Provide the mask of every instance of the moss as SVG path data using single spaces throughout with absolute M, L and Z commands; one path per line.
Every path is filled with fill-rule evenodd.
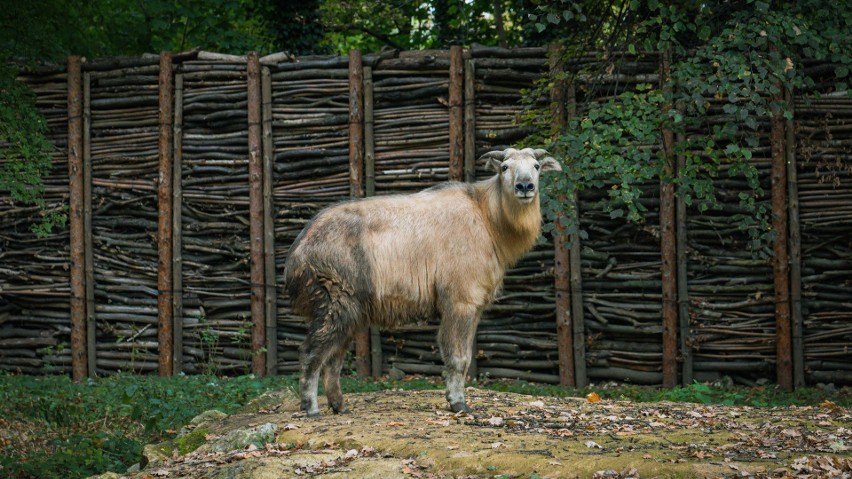
M 179 454 L 184 455 L 194 451 L 206 442 L 206 437 L 209 433 L 209 430 L 205 428 L 197 428 L 181 436 L 174 439 L 174 445 L 177 447 Z

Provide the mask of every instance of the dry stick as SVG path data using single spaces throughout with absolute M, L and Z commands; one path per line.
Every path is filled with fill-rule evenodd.
M 463 134 L 464 128 L 463 104 L 464 63 L 462 46 L 453 45 L 450 49 L 449 88 L 449 165 L 448 180 L 453 181 L 464 181 L 464 138 Z
M 87 72 L 83 74 L 83 167 L 84 183 L 83 190 L 85 249 L 86 318 L 87 367 L 89 377 L 96 377 L 96 346 L 97 342 L 94 291 L 92 220 L 92 205 L 91 200 L 92 190 L 91 137 L 91 107 L 90 103 L 91 93 L 91 74 Z
M 772 159 L 771 182 L 772 211 L 773 215 L 772 228 L 777 233 L 773 246 L 773 266 L 776 325 L 777 369 L 777 382 L 782 389 L 791 390 L 793 386 L 789 290 L 789 267 L 787 217 L 787 174 L 786 170 L 784 120 L 780 106 L 771 111 L 771 151 Z M 780 92 L 772 97 L 772 101 L 777 104 L 783 100 L 781 83 L 779 80 L 776 85 Z
M 675 171 L 673 147 L 674 135 L 670 128 L 664 128 L 662 134 L 665 162 L 660 181 L 660 205 L 659 209 L 661 258 L 662 306 L 663 333 L 662 338 L 662 387 L 672 388 L 677 384 L 677 327 L 678 323 L 677 296 L 676 251 L 675 214 L 674 179 Z M 671 51 L 667 50 L 660 57 L 660 81 L 664 94 L 671 95 L 671 88 L 667 83 L 670 72 Z M 661 107 L 667 112 L 672 106 L 665 102 Z
M 570 241 L 560 220 L 564 217 L 560 214 L 556 220 L 556 226 L 554 236 L 554 276 L 556 296 L 556 309 L 558 364 L 560 384 L 564 386 L 573 387 L 577 385 L 574 354 L 572 319 L 576 321 L 579 318 L 572 318 L 571 309 L 570 256 L 570 249 L 566 244 Z M 566 127 L 568 119 L 565 104 L 565 97 L 566 89 L 565 80 L 559 76 L 562 71 L 562 60 L 563 50 L 560 45 L 552 44 L 549 51 L 551 74 L 554 79 L 550 94 L 552 107 L 552 130 L 551 135 L 556 139 Z M 565 196 L 560 194 L 560 202 L 565 202 Z
M 361 52 L 354 49 L 349 51 L 349 162 L 350 198 L 361 198 L 365 197 L 364 176 L 364 108 L 363 81 L 363 68 Z M 363 328 L 355 332 L 355 365 L 358 376 L 367 377 L 371 374 L 370 359 L 370 342 L 371 336 L 368 328 Z
M 87 376 L 86 319 L 85 253 L 84 192 L 84 176 L 82 158 L 83 151 L 82 116 L 81 58 L 77 56 L 70 56 L 67 63 L 68 79 L 68 160 L 69 182 L 70 275 L 71 293 L 71 341 L 72 377 L 74 381 L 81 381 Z
M 794 103 L 792 92 L 785 90 L 785 103 L 790 113 L 789 118 L 785 122 L 785 159 L 787 167 L 787 183 L 789 202 L 788 206 L 789 222 L 788 240 L 790 247 L 790 297 L 792 312 L 793 387 L 798 388 L 805 387 L 803 328 L 802 300 L 801 237 L 798 185 L 795 145 L 795 134 L 793 121 Z
M 173 312 L 173 370 L 175 375 L 184 371 L 183 346 L 184 323 L 183 284 L 183 233 L 182 200 L 183 126 L 184 94 L 182 74 L 176 74 L 175 79 L 175 101 L 173 138 L 174 142 L 173 162 L 173 184 L 172 205 L 173 212 L 172 231 L 172 246 L 173 256 L 172 260 L 173 288 L 174 292 L 172 308 Z
M 272 112 L 272 93 L 270 73 L 269 68 L 263 67 L 261 74 L 261 84 L 263 135 L 263 171 L 264 251 L 265 317 L 266 321 L 267 375 L 277 375 L 278 357 L 277 320 L 277 293 L 275 272 L 276 268 L 275 261 L 274 200 L 272 191 L 274 164 L 274 154 Z
M 251 297 L 250 304 L 252 325 L 251 346 L 252 372 L 258 376 L 264 376 L 266 372 L 266 356 L 261 350 L 266 347 L 265 291 L 265 279 L 263 207 L 263 165 L 261 112 L 262 108 L 261 91 L 261 68 L 257 52 L 249 52 L 247 62 L 248 130 L 250 219 L 250 267 Z
M 371 67 L 364 67 L 363 71 L 364 93 L 364 132 L 366 196 L 370 197 L 375 195 L 375 156 L 374 133 L 374 87 Z M 370 350 L 371 372 L 373 377 L 377 378 L 382 375 L 382 367 L 383 363 L 381 337 L 379 327 L 370 326 Z
M 159 352 L 158 371 L 161 376 L 169 376 L 173 374 L 173 312 L 172 215 L 173 137 L 173 107 L 174 103 L 173 92 L 172 57 L 171 52 L 162 52 L 160 56 L 159 91 L 159 171 L 158 202 L 158 279 L 157 283 L 158 295 L 158 332 Z

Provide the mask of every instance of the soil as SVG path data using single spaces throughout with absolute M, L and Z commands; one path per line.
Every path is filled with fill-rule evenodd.
M 303 477 L 407 478 L 416 477 L 528 478 L 715 477 L 852 477 L 852 411 L 827 402 L 813 407 L 761 408 L 701 405 L 688 403 L 640 403 L 580 398 L 545 398 L 467 388 L 468 401 L 474 412 L 454 414 L 448 410 L 442 391 L 386 391 L 346 395 L 350 412 L 334 416 L 328 408 L 320 418 L 308 418 L 299 410 L 297 397 L 290 391 L 280 391 L 260 397 L 245 413 L 194 422 L 177 440 L 146 449 L 149 463 L 140 471 L 122 476 L 137 479 L 162 477 L 257 478 Z

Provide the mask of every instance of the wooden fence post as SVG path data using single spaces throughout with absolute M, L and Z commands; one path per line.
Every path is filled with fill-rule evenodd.
M 169 376 L 173 374 L 173 314 L 172 213 L 173 191 L 172 187 L 173 167 L 173 114 L 174 98 L 173 93 L 172 52 L 161 52 L 159 70 L 159 174 L 158 197 L 158 333 L 159 355 L 158 369 L 161 376 Z
M 262 68 L 261 77 L 263 156 L 263 223 L 264 239 L 263 243 L 264 255 L 264 286 L 266 337 L 266 373 L 270 375 L 277 374 L 278 353 L 277 348 L 277 298 L 275 252 L 274 223 L 273 173 L 274 169 L 274 145 L 272 133 L 273 124 L 271 76 L 269 68 Z
M 790 118 L 785 121 L 785 158 L 787 169 L 788 204 L 789 216 L 790 278 L 790 294 L 792 329 L 793 385 L 797 389 L 805 386 L 804 359 L 803 322 L 802 303 L 801 240 L 801 234 L 795 142 L 795 135 L 793 115 L 794 111 L 794 97 L 792 92 L 785 90 L 785 101 L 787 109 L 791 113 Z
M 464 63 L 462 47 L 455 45 L 450 47 L 449 88 L 449 159 L 448 180 L 453 181 L 464 181 L 464 128 L 463 105 Z
M 180 374 L 183 370 L 183 301 L 182 252 L 183 248 L 182 227 L 182 171 L 183 109 L 183 74 L 175 74 L 174 124 L 173 131 L 172 198 L 172 283 L 174 295 L 172 299 L 173 323 L 173 374 Z
M 365 168 L 365 196 L 370 197 L 375 195 L 375 152 L 374 129 L 374 106 L 372 67 L 363 67 L 364 104 L 364 142 Z M 383 357 L 381 341 L 381 334 L 379 328 L 370 326 L 369 333 L 371 374 L 375 379 L 382 375 L 382 369 Z
M 554 273 L 556 305 L 558 367 L 560 381 L 560 385 L 568 387 L 575 387 L 576 383 L 574 359 L 573 330 L 572 324 L 570 278 L 570 249 L 565 245 L 570 241 L 560 220 L 562 216 L 556 218 L 553 238 L 554 244 Z M 563 68 L 562 55 L 562 48 L 557 44 L 550 44 L 548 52 L 550 67 L 550 72 L 553 82 L 550 93 L 552 124 L 551 136 L 555 139 L 563 132 L 567 125 L 567 117 L 565 105 L 565 91 L 566 87 L 564 79 L 559 76 Z M 565 202 L 565 195 L 560 195 L 561 202 Z
M 670 388 L 678 384 L 677 351 L 678 310 L 677 305 L 677 260 L 675 222 L 676 222 L 674 189 L 675 161 L 673 150 L 674 134 L 670 128 L 664 128 L 662 134 L 665 162 L 660 180 L 660 229 L 663 337 L 662 336 L 662 386 Z M 660 81 L 664 94 L 671 95 L 671 88 L 667 84 L 670 72 L 671 51 L 667 50 L 660 55 Z M 671 108 L 671 104 L 665 102 L 662 106 L 665 113 Z
M 262 351 L 266 346 L 265 291 L 264 244 L 263 183 L 262 131 L 261 111 L 262 107 L 261 93 L 260 62 L 257 52 L 250 52 L 247 57 L 247 90 L 249 169 L 250 223 L 251 306 L 252 330 L 251 352 L 252 360 L 252 372 L 258 376 L 264 376 L 266 372 L 266 356 Z
M 776 325 L 776 365 L 777 383 L 782 389 L 789 390 L 793 389 L 792 365 L 789 284 L 787 210 L 787 173 L 785 153 L 785 138 L 783 113 L 780 105 L 783 99 L 782 86 L 780 81 L 775 84 L 779 92 L 771 97 L 771 157 L 772 161 L 771 174 L 772 228 L 777 233 L 773 245 L 773 260 L 774 294 Z M 778 51 L 773 45 L 771 51 Z
M 464 73 L 464 181 L 468 182 L 472 182 L 476 180 L 476 155 L 475 132 L 476 117 L 475 102 L 475 61 L 469 58 L 465 60 Z
M 474 60 L 470 58 L 470 52 L 460 54 L 461 60 L 455 59 L 452 55 L 454 50 L 451 50 L 451 69 L 454 61 L 462 61 L 461 82 L 463 108 L 461 108 L 462 125 L 461 136 L 462 151 L 461 168 L 461 177 L 458 181 L 473 182 L 476 178 L 475 110 L 475 69 Z M 472 353 L 467 374 L 467 378 L 476 379 L 479 375 L 479 366 L 477 358 L 479 348 L 477 335 L 473 334 L 471 352 Z M 452 70 L 449 78 L 454 79 Z M 450 105 L 454 104 L 451 97 Z M 451 139 L 451 153 L 453 139 Z M 450 131 L 454 129 L 451 124 Z M 451 110 L 451 122 L 453 114 Z M 452 158 L 449 163 L 453 164 Z
M 88 374 L 86 310 L 85 257 L 84 190 L 82 112 L 82 91 L 81 56 L 69 56 L 67 63 L 68 113 L 68 138 L 67 142 L 69 178 L 70 281 L 71 358 L 72 368 L 72 380 L 81 382 Z
M 349 51 L 349 150 L 350 172 L 350 198 L 361 198 L 365 197 L 364 174 L 364 108 L 363 85 L 363 67 L 361 51 L 353 49 Z M 370 345 L 370 333 L 369 328 L 363 328 L 356 332 L 355 343 L 355 365 L 358 376 L 367 377 L 371 374 L 370 359 L 371 350 Z
M 85 279 L 86 303 L 86 325 L 87 371 L 89 377 L 95 377 L 97 369 L 97 337 L 94 292 L 94 279 L 92 221 L 92 205 L 91 128 L 91 107 L 90 103 L 91 95 L 91 80 L 90 73 L 86 72 L 83 76 L 83 187 L 84 195 L 83 199 Z

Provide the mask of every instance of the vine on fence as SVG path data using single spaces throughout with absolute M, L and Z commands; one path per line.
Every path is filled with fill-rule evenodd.
M 835 64 L 833 85 L 827 86 L 835 92 L 846 92 L 849 70 L 852 65 L 852 43 L 848 34 L 852 25 L 852 13 L 845 11 L 827 12 L 815 1 L 776 5 L 761 1 L 748 1 L 734 9 L 724 1 L 685 5 L 632 1 L 629 8 L 640 20 L 616 32 L 597 30 L 605 39 L 593 44 L 615 69 L 625 57 L 669 51 L 673 54 L 669 78 L 659 85 L 640 84 L 634 89 L 586 105 L 576 118 L 570 120 L 567 131 L 552 138 L 541 138 L 565 163 L 566 174 L 547 186 L 551 194 L 544 202 L 545 212 L 551 221 L 566 210 L 563 220 L 569 233 L 578 231 L 572 205 L 556 201 L 561 193 L 590 188 L 609 187 L 609 200 L 603 205 L 613 217 L 624 216 L 633 221 L 641 221 L 643 209 L 637 200 L 642 194 L 642 185 L 656 178 L 675 182 L 681 199 L 703 211 L 718 206 L 713 181 L 722 175 L 745 178 L 749 191 L 739 193 L 741 228 L 748 233 L 752 252 L 761 256 L 770 254 L 769 245 L 776 234 L 770 229 L 771 213 L 761 199 L 764 195 L 752 156 L 759 145 L 761 124 L 767 122 L 772 112 L 780 110 L 788 120 L 793 115 L 781 98 L 782 92 L 816 88 L 816 80 L 805 73 L 804 64 L 810 60 L 828 60 Z M 673 154 L 685 157 L 677 178 L 665 176 L 666 153 L 660 146 L 662 128 L 671 129 L 680 140 L 674 143 Z M 560 73 L 543 81 L 528 97 L 540 98 L 556 80 L 574 81 L 581 74 L 599 75 L 600 71 L 578 70 Z M 543 132 L 549 132 L 549 110 L 529 108 L 525 120 Z M 722 123 L 710 123 L 707 118 L 720 109 L 726 114 Z M 563 19 L 556 11 L 542 17 L 557 26 Z M 567 45 L 565 61 L 569 63 L 577 46 Z M 619 49 L 624 53 L 612 55 L 612 49 Z
M 31 228 L 40 237 L 47 236 L 54 225 L 64 226 L 66 218 L 63 209 L 48 210 L 43 198 L 44 186 L 42 179 L 51 169 L 51 146 L 46 137 L 47 125 L 43 117 L 36 107 L 34 94 L 24 83 L 17 81 L 13 72 L 8 67 L 0 67 L 0 191 L 9 191 L 11 201 L 36 206 L 42 215 L 41 221 L 34 223 Z

